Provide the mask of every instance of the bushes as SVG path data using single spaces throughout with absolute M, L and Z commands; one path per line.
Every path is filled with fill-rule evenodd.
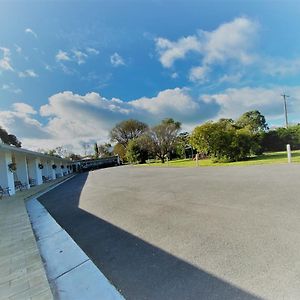
M 270 131 L 263 134 L 262 139 L 262 146 L 265 152 L 266 151 L 284 151 L 286 148 L 286 144 L 290 144 L 292 149 L 296 150 L 300 148 L 300 125 L 296 125 L 286 128 L 278 128 L 274 130 L 270 130 Z
M 252 154 L 261 154 L 262 151 L 260 134 L 252 132 L 250 127 L 248 126 L 241 128 L 235 124 L 233 120 L 229 119 L 221 119 L 217 122 L 208 122 L 195 128 L 191 136 L 190 142 L 193 147 L 197 149 L 197 151 L 210 157 L 215 161 L 236 161 L 245 159 Z

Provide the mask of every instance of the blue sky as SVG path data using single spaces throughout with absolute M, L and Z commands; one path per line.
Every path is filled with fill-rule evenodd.
M 300 122 L 300 42 L 299 38 L 300 18 L 300 3 L 296 1 L 1 1 L 0 20 L 0 125 L 17 135 L 23 142 L 24 147 L 36 149 L 66 145 L 79 152 L 81 142 L 106 141 L 109 130 L 115 123 L 128 118 L 136 118 L 154 125 L 165 117 L 173 117 L 182 122 L 184 129 L 189 130 L 207 120 L 223 117 L 235 118 L 245 111 L 259 109 L 266 117 L 269 124 L 276 126 L 283 124 L 283 105 L 280 95 L 283 91 L 289 94 L 289 117 L 291 122 Z

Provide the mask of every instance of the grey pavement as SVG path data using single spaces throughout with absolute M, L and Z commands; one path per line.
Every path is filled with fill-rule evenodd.
M 160 168 L 152 167 L 118 167 L 99 170 L 79 175 L 39 198 L 39 200 L 121 293 L 128 299 L 299 299 L 300 295 L 300 166 L 283 164 L 239 167 Z
M 111 284 L 107 279 L 73 240 L 57 223 L 42 205 L 33 197 L 26 205 L 41 255 L 42 256 L 54 299 L 65 300 L 92 300 L 96 299 L 115 300 L 125 300 Z
M 51 300 L 53 297 L 46 275 L 43 264 L 27 212 L 24 201 L 46 190 L 69 177 L 64 177 L 31 188 L 27 190 L 17 192 L 14 196 L 4 197 L 0 200 L 0 300 L 8 299 L 11 300 L 15 299 L 26 300 Z

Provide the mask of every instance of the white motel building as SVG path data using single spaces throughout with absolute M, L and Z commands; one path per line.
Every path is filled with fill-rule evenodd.
M 8 194 L 12 195 L 16 193 L 17 190 L 25 188 L 28 189 L 36 185 L 40 185 L 47 181 L 53 180 L 60 177 L 65 176 L 73 172 L 72 169 L 72 161 L 65 159 L 47 155 L 37 152 L 4 144 L 0 142 L 0 189 Z

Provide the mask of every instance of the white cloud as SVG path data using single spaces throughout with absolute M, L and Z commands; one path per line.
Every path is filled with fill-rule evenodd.
M 202 98 L 207 104 L 217 104 L 220 108 L 219 113 L 215 117 L 216 119 L 221 118 L 236 118 L 245 112 L 251 110 L 258 110 L 266 116 L 267 120 L 276 119 L 281 119 L 283 116 L 283 106 L 281 94 L 285 91 L 294 97 L 290 100 L 289 107 L 290 113 L 292 114 L 300 110 L 300 87 L 281 87 L 277 86 L 275 87 L 266 88 L 256 87 L 230 88 L 220 93 L 209 95 L 203 95 Z
M 4 47 L 0 47 L 0 51 L 2 51 L 2 58 L 0 58 L 0 72 L 1 70 L 6 71 L 14 71 L 13 67 L 11 65 L 11 61 L 10 57 L 11 53 L 10 54 L 10 49 Z
M 295 75 L 300 73 L 300 58 L 291 59 L 273 58 L 262 58 L 260 62 L 259 62 L 262 67 L 263 65 L 263 72 L 272 76 L 280 76 Z
M 198 34 L 180 38 L 176 41 L 171 41 L 161 37 L 156 39 L 156 48 L 161 63 L 164 67 L 168 68 L 172 67 L 176 60 L 180 59 L 184 59 L 189 52 L 194 52 L 198 58 L 199 62 L 198 66 L 191 67 L 189 77 L 191 81 L 203 81 L 207 76 L 209 71 L 216 65 L 222 65 L 231 62 L 243 65 L 248 65 L 255 62 L 257 58 L 253 51 L 254 46 L 258 30 L 258 24 L 246 17 L 237 18 L 230 22 L 222 24 L 213 31 L 198 30 Z
M 59 50 L 55 57 L 57 61 L 69 61 L 71 60 L 67 52 L 60 50 Z
M 74 55 L 74 59 L 79 65 L 85 63 L 86 58 L 88 58 L 88 55 L 85 53 L 81 51 L 77 50 L 72 50 L 72 51 Z
M 75 151 L 82 151 L 80 144 L 84 141 L 96 140 L 99 141 L 107 141 L 109 131 L 116 123 L 129 118 L 133 118 L 141 120 L 150 124 L 154 124 L 160 122 L 162 118 L 172 117 L 188 125 L 193 124 L 202 118 L 212 115 L 205 103 L 199 98 L 195 99 L 189 95 L 189 90 L 185 89 L 176 88 L 160 92 L 157 96 L 150 98 L 145 97 L 127 102 L 115 98 L 107 99 L 96 93 L 89 93 L 85 95 L 80 95 L 69 92 L 58 93 L 50 97 L 48 104 L 41 106 L 39 110 L 39 114 L 31 107 L 23 103 L 15 103 L 11 111 L 7 111 L 0 114 L 1 124 L 11 132 L 16 135 L 23 141 L 24 147 L 30 147 L 34 149 L 54 147 L 66 144 L 73 144 Z M 45 120 L 43 125 L 37 120 Z
M 120 66 L 125 65 L 124 59 L 117 53 L 115 52 L 114 54 L 110 56 L 110 61 L 113 66 L 116 67 Z
M 238 73 L 232 74 L 224 74 L 219 80 L 220 83 L 236 83 L 240 81 L 242 77 L 242 75 L 239 71 Z
M 243 64 L 247 64 L 252 63 L 255 59 L 255 55 L 251 53 L 252 48 L 257 35 L 258 27 L 257 23 L 245 17 L 237 18 L 230 22 L 222 24 L 215 30 L 211 32 L 205 31 L 199 31 L 199 38 L 204 41 L 203 53 L 204 57 L 203 62 L 206 64 L 211 64 L 219 62 L 224 62 L 228 60 L 236 60 Z
M 0 111 L 0 126 L 6 128 L 10 133 L 15 134 L 22 142 L 24 138 L 25 139 L 37 139 L 41 142 L 43 139 L 46 144 L 45 140 L 51 138 L 48 132 L 44 129 L 42 124 L 33 117 L 35 110 L 31 106 L 24 103 L 14 103 L 11 111 Z M 37 143 L 35 148 L 36 150 L 38 144 Z
M 101 52 L 100 51 L 94 48 L 89 47 L 85 49 L 87 50 L 86 51 L 91 54 L 97 55 Z
M 199 82 L 204 82 L 206 81 L 207 73 L 209 72 L 209 68 L 206 66 L 197 66 L 199 67 L 195 67 L 191 68 L 189 76 L 190 81 Z
M 21 54 L 22 53 L 22 49 L 19 45 L 15 44 L 15 48 L 17 53 Z
M 279 121 L 283 120 L 283 106 L 280 94 L 284 91 L 292 95 L 288 104 L 289 116 L 299 118 L 297 113 L 300 109 L 300 86 L 292 87 L 278 87 L 263 88 L 259 87 L 253 88 L 249 87 L 243 88 L 227 89 L 220 93 L 197 96 L 192 96 L 193 92 L 186 88 L 178 88 L 163 90 L 153 97 L 144 97 L 127 102 L 117 98 L 107 99 L 98 94 L 93 92 L 82 95 L 75 94 L 69 91 L 53 94 L 46 105 L 41 106 L 38 113 L 29 105 L 22 103 L 15 103 L 10 111 L 0 112 L 0 124 L 19 137 L 25 147 L 40 148 L 49 148 L 67 144 L 73 145 L 75 151 L 82 152 L 81 143 L 95 140 L 103 142 L 108 140 L 108 134 L 110 130 L 116 123 L 126 119 L 132 118 L 140 120 L 152 125 L 156 124 L 166 117 L 171 117 L 181 122 L 184 129 L 191 129 L 195 126 L 209 119 L 217 119 L 223 117 L 237 118 L 244 112 L 256 109 L 262 112 L 266 117 L 268 122 L 272 120 Z
M 179 76 L 177 72 L 173 72 L 171 75 L 171 78 L 175 79 L 179 77 L 177 76 Z
M 25 31 L 25 33 L 33 35 L 35 38 L 38 38 L 37 34 L 30 28 L 26 28 Z
M 15 112 L 26 115 L 34 114 L 38 113 L 33 109 L 33 107 L 25 103 L 21 103 L 17 102 L 16 103 L 12 103 L 14 104 L 12 105 Z
M 17 94 L 18 94 L 22 93 L 22 90 L 21 89 L 16 87 L 13 83 L 5 83 L 7 84 L 3 84 L 1 88 L 2 90 Z
M 38 75 L 34 70 L 30 69 L 26 70 L 22 72 L 20 72 L 18 73 L 19 77 L 23 78 L 27 77 L 31 77 L 34 78 L 38 77 Z
M 187 36 L 189 37 L 184 37 L 175 42 L 172 42 L 167 39 L 163 38 L 158 38 L 155 40 L 156 44 L 156 49 L 160 56 L 160 61 L 164 67 L 168 68 L 171 67 L 176 60 L 185 58 L 186 54 L 191 51 L 199 52 L 200 53 L 202 49 L 201 41 L 195 36 Z

